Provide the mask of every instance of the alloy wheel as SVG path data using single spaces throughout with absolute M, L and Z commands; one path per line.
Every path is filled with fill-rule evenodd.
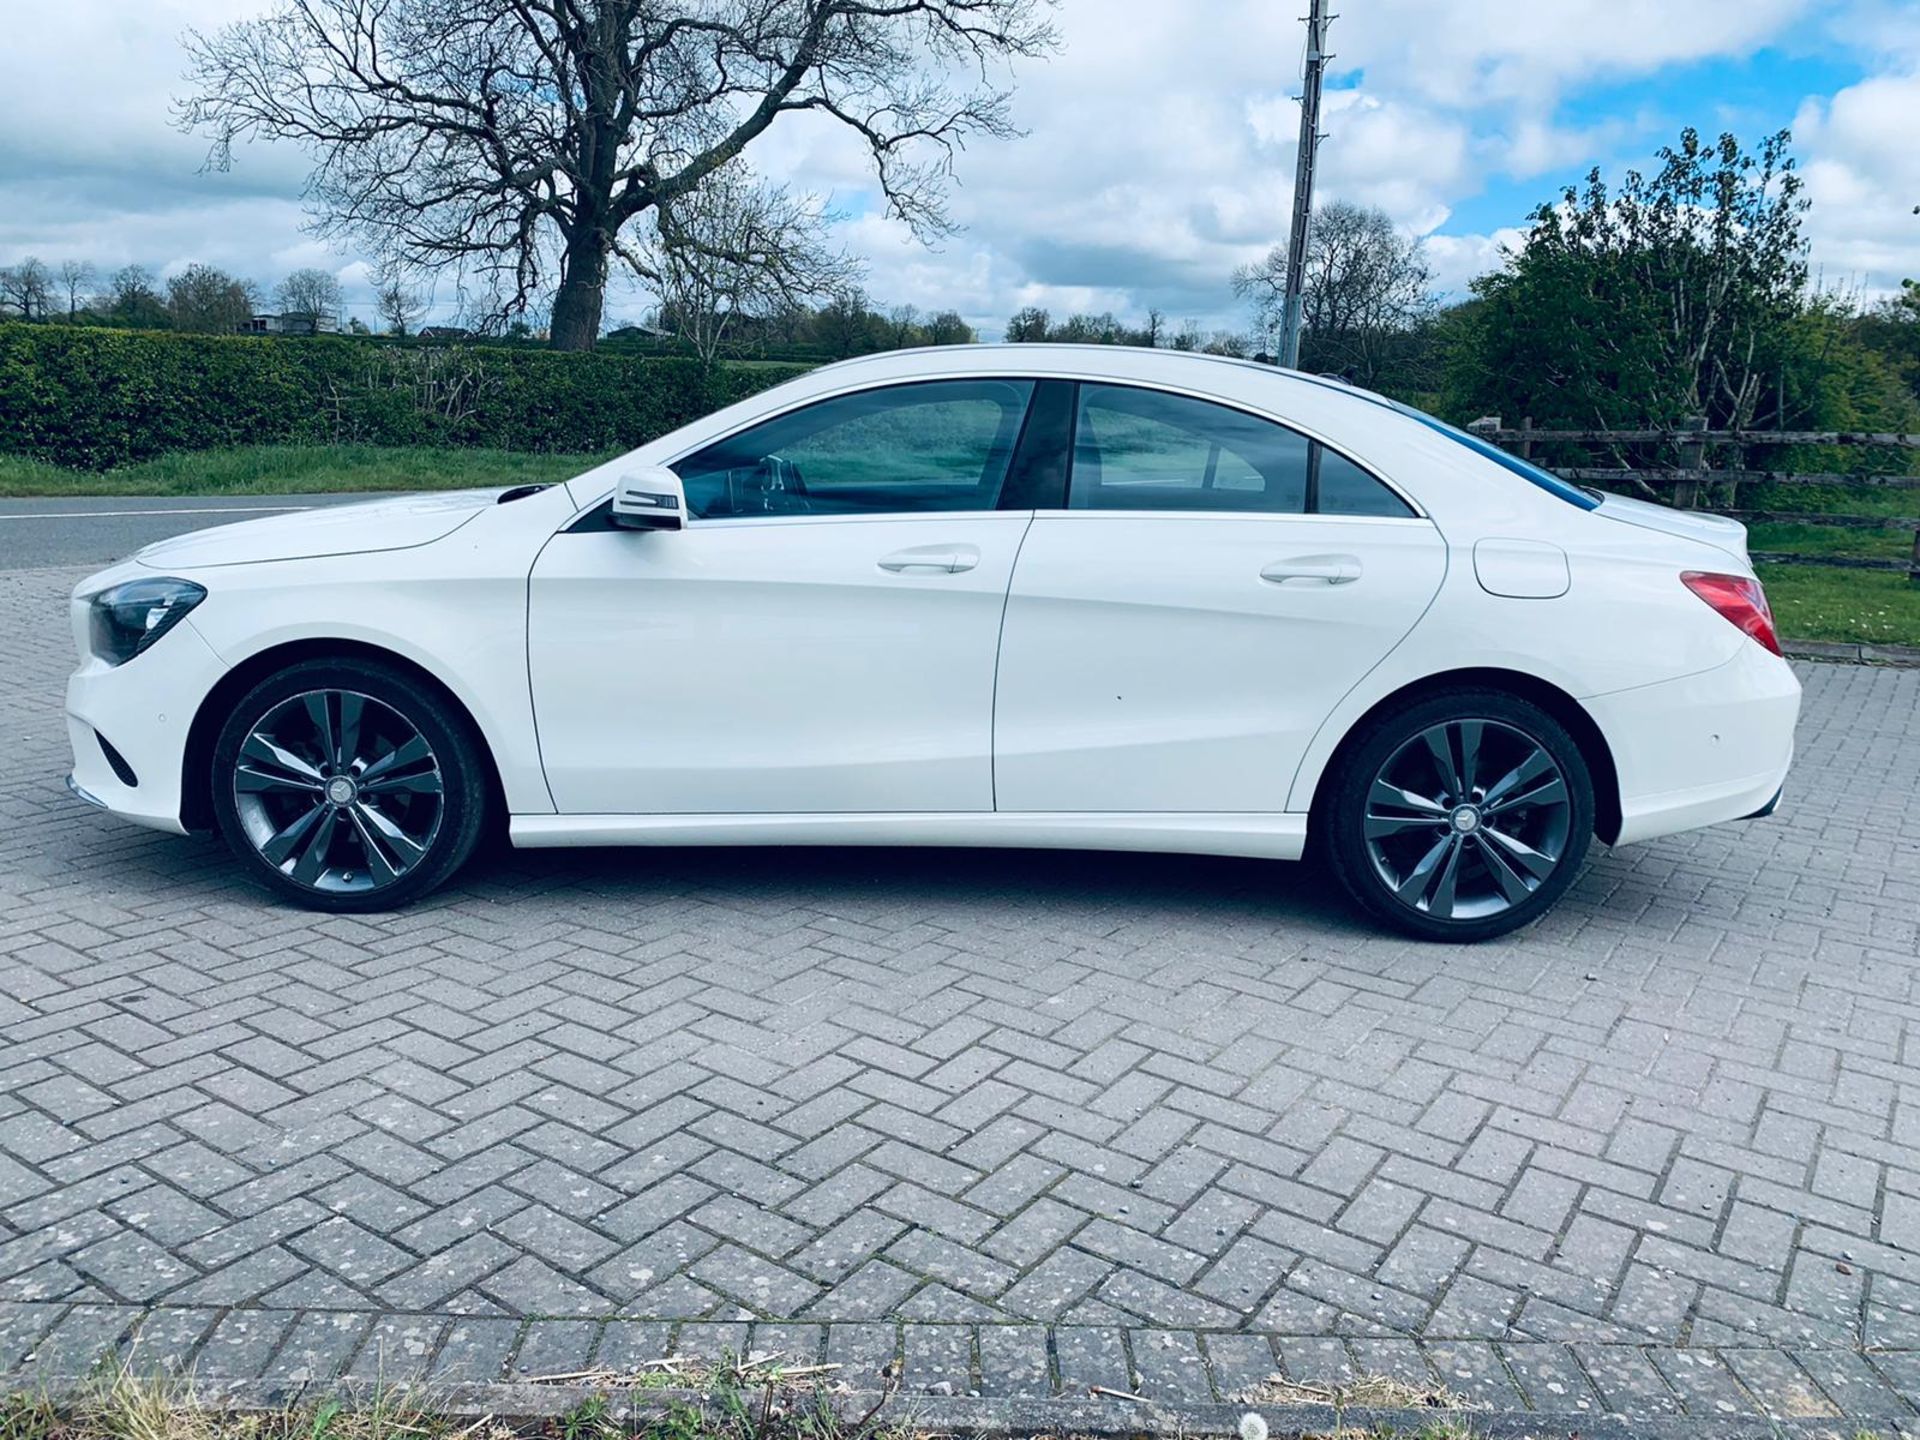
M 316 689 L 284 699 L 266 712 L 244 737 L 233 771 L 235 809 L 246 838 L 265 861 L 299 886 L 331 895 L 376 891 L 394 884 L 425 858 L 437 837 L 444 811 L 445 780 L 433 749 L 417 727 L 392 706 L 363 693 L 339 689 Z
M 1519 729 L 1494 720 L 1463 718 L 1428 726 L 1398 747 L 1376 774 L 1369 788 L 1364 817 L 1364 839 L 1376 876 L 1402 905 L 1437 920 L 1468 921 L 1499 915 L 1526 901 L 1555 873 L 1568 853 L 1573 807 L 1567 778 L 1545 746 Z

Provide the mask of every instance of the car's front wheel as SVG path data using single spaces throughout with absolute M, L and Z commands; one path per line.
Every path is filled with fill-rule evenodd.
M 1483 689 L 1442 692 L 1370 723 L 1344 756 L 1324 812 L 1328 859 L 1346 890 L 1370 913 L 1422 939 L 1464 942 L 1486 939 L 1519 928 L 1548 909 L 1574 881 L 1593 832 L 1593 782 L 1579 748 L 1562 724 L 1541 708 L 1510 694 Z
M 487 793 L 480 755 L 465 718 L 445 699 L 402 670 L 377 663 L 317 660 L 295 664 L 255 686 L 233 708 L 215 744 L 211 776 L 213 809 L 224 839 L 253 874 L 281 895 L 312 908 L 336 912 L 394 909 L 442 884 L 467 859 L 482 831 Z

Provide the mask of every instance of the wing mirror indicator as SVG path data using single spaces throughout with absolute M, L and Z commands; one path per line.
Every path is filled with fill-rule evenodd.
M 677 530 L 685 528 L 688 509 L 680 476 L 665 466 L 647 466 L 621 476 L 617 482 L 609 513 L 609 520 L 615 527 L 639 530 Z

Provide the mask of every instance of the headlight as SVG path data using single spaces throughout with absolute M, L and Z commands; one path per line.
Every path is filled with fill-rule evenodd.
M 90 647 L 96 656 L 111 665 L 120 665 L 149 648 L 207 596 L 205 588 L 193 582 L 176 578 L 139 579 L 117 585 L 92 596 L 89 614 Z

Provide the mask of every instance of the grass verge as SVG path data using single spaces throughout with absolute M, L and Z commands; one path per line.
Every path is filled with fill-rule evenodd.
M 1898 572 L 1851 570 L 1813 566 L 1763 565 L 1758 568 L 1782 636 L 1790 639 L 1920 647 L 1920 588 Z
M 83 1392 L 58 1400 L 26 1391 L 0 1392 L 0 1440 L 953 1440 L 949 1433 L 915 1422 L 910 1411 L 882 1408 L 896 1391 L 849 1406 L 834 1403 L 843 1389 L 813 1373 L 828 1366 L 782 1372 L 777 1366 L 727 1360 L 697 1376 L 684 1371 L 676 1378 L 692 1387 L 661 1395 L 634 1395 L 632 1386 L 594 1393 L 545 1419 L 440 1410 L 417 1391 L 390 1385 L 365 1386 L 349 1398 L 328 1394 L 274 1408 L 245 1408 L 205 1398 L 183 1377 L 143 1377 L 124 1367 L 103 1371 Z M 1239 1417 L 1240 1440 L 1481 1440 L 1483 1433 L 1466 1413 L 1388 1419 L 1374 1407 L 1362 1427 L 1347 1406 L 1403 1408 L 1458 1403 L 1456 1396 L 1371 1378 L 1335 1390 L 1275 1380 L 1245 1397 L 1248 1405 L 1329 1408 L 1331 1424 L 1272 1433 L 1256 1408 Z M 1147 1411 L 1136 1433 L 1144 1438 L 1184 1433 Z M 1885 1440 L 1879 1430 L 1834 1428 L 1856 1440 Z M 1542 1440 L 1579 1440 L 1580 1431 L 1541 1430 Z M 1072 1440 L 1073 1430 L 1041 1435 L 1022 1431 L 1034 1440 Z
M 22 457 L 0 456 L 0 497 L 167 496 L 309 493 L 477 488 L 565 480 L 609 457 L 591 454 L 540 454 L 479 449 L 331 445 L 327 446 L 253 446 L 222 450 L 177 453 L 104 472 L 72 470 Z

